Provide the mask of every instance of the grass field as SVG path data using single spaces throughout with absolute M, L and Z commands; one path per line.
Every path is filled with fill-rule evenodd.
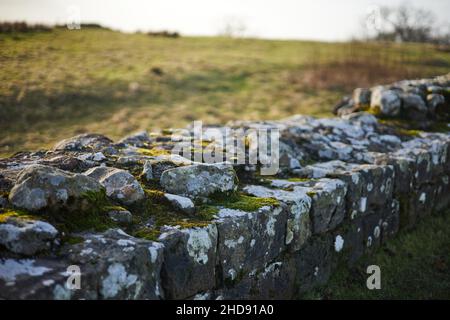
M 35 150 L 48 147 L 58 140 L 83 132 L 96 132 L 118 138 L 135 130 L 181 126 L 195 119 L 200 119 L 212 124 L 235 119 L 277 119 L 296 113 L 328 116 L 332 107 L 342 96 L 357 86 L 366 86 L 393 81 L 408 77 L 427 77 L 450 72 L 450 53 L 431 46 L 365 43 L 329 43 L 290 41 L 274 41 L 250 39 L 180 37 L 176 38 L 151 37 L 145 34 L 126 34 L 98 28 L 90 28 L 74 31 L 57 28 L 50 32 L 0 35 L 0 157 L 22 150 Z

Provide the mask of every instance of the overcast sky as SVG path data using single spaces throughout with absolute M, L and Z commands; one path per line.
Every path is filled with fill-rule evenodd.
M 373 5 L 394 5 L 406 3 L 433 11 L 441 24 L 450 23 L 450 0 L 292 0 L 136 0 L 0 0 L 0 20 L 16 20 L 46 23 L 66 23 L 79 12 L 81 21 L 101 23 L 106 26 L 125 31 L 167 30 L 178 31 L 185 35 L 217 35 L 230 20 L 233 25 L 245 25 L 245 35 L 264 38 L 334 40 L 345 40 L 361 33 L 361 19 Z

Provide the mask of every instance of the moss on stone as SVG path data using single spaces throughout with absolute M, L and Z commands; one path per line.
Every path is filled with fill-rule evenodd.
M 174 209 L 170 202 L 165 197 L 163 191 L 151 189 L 145 189 L 145 191 L 147 198 L 145 202 L 139 210 L 135 210 L 136 213 L 133 217 L 134 226 L 135 230 L 130 233 L 136 237 L 151 240 L 156 240 L 160 233 L 160 228 L 164 226 L 178 226 L 183 229 L 198 227 L 204 227 L 210 224 L 213 217 L 216 212 L 213 208 L 206 205 L 198 207 L 199 209 L 195 215 L 191 217 Z M 150 221 L 152 225 L 150 228 L 144 225 Z
M 98 192 L 90 191 L 84 193 L 81 198 L 83 199 L 82 206 L 79 210 L 69 210 L 62 212 L 43 213 L 43 216 L 51 223 L 55 225 L 58 229 L 69 233 L 89 230 L 102 231 L 118 226 L 118 224 L 111 220 L 107 215 L 111 208 L 115 207 L 107 197 L 104 189 Z
M 296 177 L 292 178 L 288 178 L 287 180 L 291 182 L 308 182 L 312 180 L 311 178 L 303 178 Z
M 218 193 L 211 196 L 212 204 L 218 206 L 233 209 L 251 212 L 259 209 L 264 206 L 279 206 L 279 201 L 273 198 L 263 198 L 250 196 L 237 192 L 231 193 Z
M 63 237 L 63 242 L 69 244 L 74 245 L 80 243 L 81 243 L 85 240 L 82 237 L 78 236 L 68 236 L 64 238 Z
M 170 151 L 164 149 L 156 148 L 147 149 L 143 148 L 138 148 L 137 151 L 139 153 L 146 156 L 154 156 L 169 155 L 171 154 Z
M 380 116 L 381 114 L 381 108 L 378 106 L 373 106 L 369 108 L 368 108 L 367 112 L 370 114 L 374 115 L 375 116 Z
M 318 193 L 314 191 L 309 191 L 305 193 L 307 194 L 307 195 L 312 198 Z
M 198 205 L 196 209 L 196 216 L 204 220 L 212 220 L 217 213 L 219 212 L 219 208 L 217 206 L 205 204 L 201 204 L 203 205 Z
M 6 223 L 9 218 L 18 218 L 26 220 L 42 220 L 42 218 L 33 215 L 26 212 L 22 210 L 12 209 L 0 209 L 0 224 Z
M 161 233 L 158 229 L 153 228 L 143 227 L 132 233 L 133 236 L 135 237 L 153 241 L 156 241 Z

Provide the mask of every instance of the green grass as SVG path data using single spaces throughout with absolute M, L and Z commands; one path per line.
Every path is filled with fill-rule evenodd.
M 398 236 L 379 249 L 373 256 L 365 257 L 352 268 L 340 267 L 337 273 L 332 276 L 328 285 L 308 293 L 304 298 L 315 299 L 450 299 L 450 211 L 442 215 L 429 217 L 422 221 L 413 231 L 401 231 Z M 381 270 L 381 290 L 368 290 L 366 286 L 367 277 L 366 270 L 368 265 L 378 265 Z
M 237 119 L 276 119 L 299 113 L 325 116 L 340 97 L 358 85 L 368 85 L 401 79 L 410 76 L 431 76 L 449 72 L 450 54 L 430 46 L 417 45 L 328 43 L 297 41 L 275 41 L 251 39 L 235 39 L 220 37 L 191 37 L 171 38 L 153 37 L 143 34 L 126 34 L 98 28 L 84 28 L 75 32 L 59 28 L 51 32 L 16 34 L 12 35 L 0 34 L 0 157 L 22 150 L 34 150 L 48 147 L 59 140 L 83 132 L 99 132 L 116 139 L 134 130 L 183 126 L 196 118 L 211 124 Z

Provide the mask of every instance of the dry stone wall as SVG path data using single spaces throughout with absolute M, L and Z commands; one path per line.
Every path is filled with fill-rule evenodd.
M 0 161 L 0 298 L 41 299 L 292 299 L 317 286 L 325 284 L 339 264 L 352 264 L 364 254 L 372 252 L 389 240 L 402 228 L 410 228 L 425 216 L 437 214 L 450 207 L 450 128 L 435 132 L 400 129 L 376 118 L 373 114 L 354 110 L 336 118 L 316 118 L 300 115 L 278 121 L 230 123 L 229 127 L 244 130 L 271 128 L 280 131 L 280 170 L 275 176 L 260 176 L 258 165 L 200 164 L 183 157 L 169 155 L 175 142 L 165 133 L 137 133 L 116 143 L 101 135 L 85 134 L 59 142 L 52 150 L 20 153 Z M 67 279 L 72 275 L 67 268 L 76 265 L 81 271 L 80 290 L 67 288 Z M 441 77 L 432 85 L 440 87 L 439 92 L 448 92 L 450 83 Z M 448 108 L 447 95 L 442 95 Z

